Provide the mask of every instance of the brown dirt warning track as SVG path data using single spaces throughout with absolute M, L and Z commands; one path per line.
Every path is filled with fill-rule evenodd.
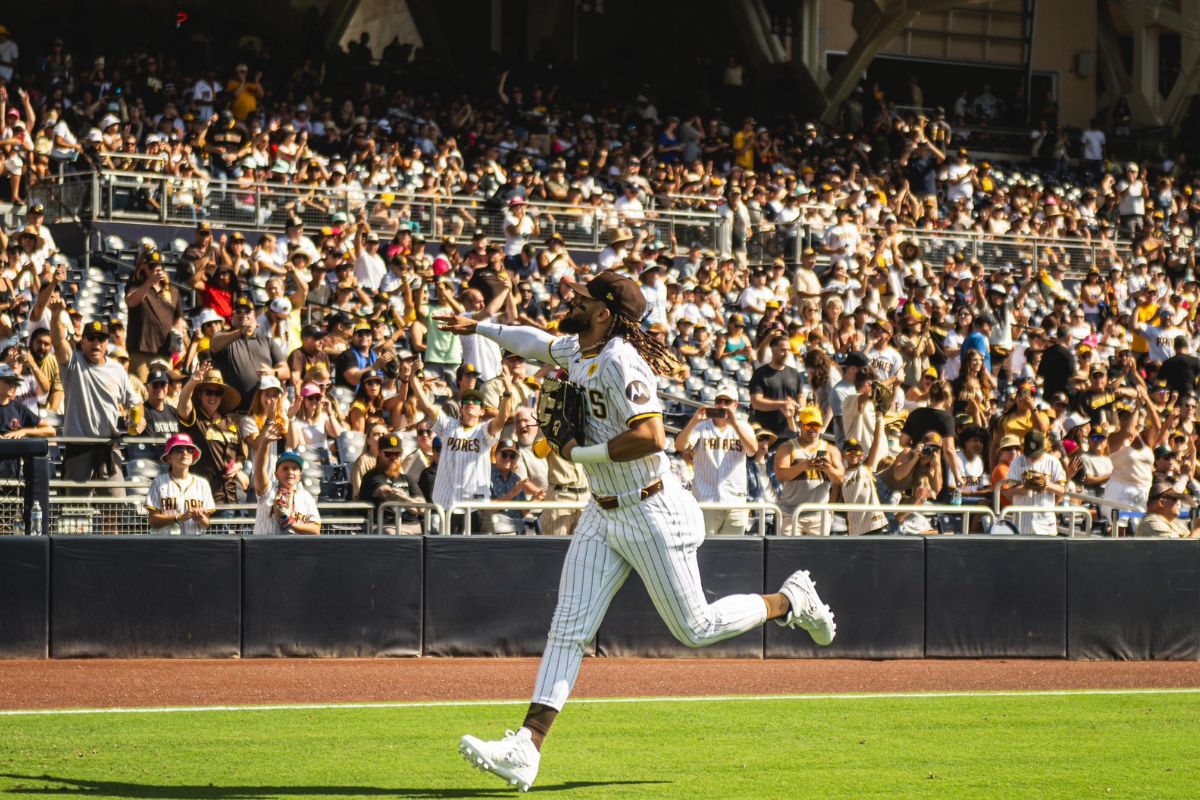
M 519 700 L 528 697 L 537 669 L 537 659 L 491 658 L 454 659 L 417 658 L 409 659 L 107 660 L 0 661 L 0 709 L 141 707 L 456 700 Z M 590 658 L 585 660 L 575 697 L 700 696 L 831 693 L 1159 688 L 1200 688 L 1200 662 L 1094 662 L 1034 660 L 922 660 L 900 661 L 673 659 L 624 659 Z

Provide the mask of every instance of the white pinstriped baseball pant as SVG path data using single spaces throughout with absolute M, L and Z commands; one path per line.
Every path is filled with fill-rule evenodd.
M 767 606 L 759 594 L 730 595 L 710 604 L 705 598 L 695 556 L 704 536 L 704 517 L 694 498 L 669 476 L 664 478 L 664 489 L 641 503 L 609 511 L 603 510 L 592 499 L 583 511 L 567 553 L 560 580 L 558 599 L 531 701 L 562 710 L 577 679 L 585 648 L 594 638 L 611 601 L 632 570 L 640 575 L 656 608 L 673 636 L 688 647 L 708 646 L 757 627 L 767 620 Z

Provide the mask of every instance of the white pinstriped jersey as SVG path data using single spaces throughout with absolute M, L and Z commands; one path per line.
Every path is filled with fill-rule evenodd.
M 557 338 L 550 346 L 550 355 L 557 364 L 568 371 L 568 379 L 583 388 L 587 399 L 585 434 L 588 445 L 607 442 L 625 431 L 635 420 L 662 414 L 662 407 L 657 395 L 657 379 L 649 366 L 631 345 L 620 338 L 612 338 L 595 357 L 582 357 L 577 336 Z M 658 452 L 632 461 L 584 465 L 591 491 L 598 496 L 615 496 L 638 490 L 669 474 L 669 464 L 665 453 Z
M 692 493 L 700 502 L 744 502 L 747 490 L 746 458 L 740 435 L 731 423 L 720 429 L 712 420 L 705 420 L 696 427 L 692 435 L 692 446 L 694 450 Z
M 491 450 L 498 438 L 490 433 L 486 420 L 471 428 L 464 427 L 460 421 L 452 419 L 440 410 L 432 425 L 433 432 L 441 438 L 442 444 L 437 473 L 432 493 L 432 501 L 439 506 L 447 509 L 456 502 L 472 500 L 490 500 L 491 462 Z
M 162 473 L 156 477 L 150 486 L 145 505 L 148 510 L 162 513 L 179 514 L 198 509 L 210 514 L 217 510 L 208 480 L 190 473 L 185 480 L 177 481 L 168 473 Z M 206 533 L 204 527 L 197 521 L 190 519 L 157 532 L 164 533 L 180 533 L 187 535 Z

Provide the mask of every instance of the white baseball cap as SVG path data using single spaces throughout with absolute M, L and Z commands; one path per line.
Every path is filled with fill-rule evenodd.
M 716 389 L 715 398 L 725 398 L 738 401 L 738 393 L 736 385 L 734 383 L 726 381 L 721 383 Z
M 268 308 L 272 313 L 281 314 L 290 314 L 292 310 L 292 306 L 289 300 L 283 297 L 278 297 L 270 301 Z
M 194 330 L 200 330 L 206 324 L 213 322 L 223 322 L 223 318 L 211 308 L 204 308 L 196 319 L 194 325 Z
M 263 375 L 260 379 L 257 389 L 259 391 L 263 391 L 273 389 L 277 389 L 282 391 L 282 384 L 278 378 L 272 375 Z

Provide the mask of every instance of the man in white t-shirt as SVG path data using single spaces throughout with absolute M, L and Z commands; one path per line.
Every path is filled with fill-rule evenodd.
M 1036 429 L 1025 433 L 1022 452 L 1013 459 L 1008 472 L 1008 481 L 1016 486 L 1011 491 L 1014 506 L 1044 507 L 1057 505 L 1066 490 L 1066 472 L 1060 460 L 1045 451 L 1045 435 Z M 1057 535 L 1057 522 L 1054 514 L 1049 512 L 1021 514 L 1018 521 L 1018 533 L 1025 535 L 1031 534 L 1052 536 Z
M 19 54 L 18 44 L 12 39 L 9 31 L 6 26 L 0 24 L 0 78 L 6 83 L 11 83 Z
M 1139 165 L 1131 161 L 1126 168 L 1125 177 L 1117 184 L 1118 198 L 1118 209 L 1121 219 L 1121 224 L 1132 234 L 1142 227 L 1145 210 L 1146 188 L 1144 181 L 1140 177 Z
M 379 255 L 380 247 L 380 241 L 377 234 L 373 231 L 364 234 L 360 231 L 356 244 L 357 255 L 354 270 L 354 275 L 360 286 L 370 292 L 377 292 L 384 277 L 387 273 L 387 267 L 383 258 Z
M 625 226 L 636 227 L 642 224 L 646 218 L 645 211 L 639 197 L 639 187 L 634 183 L 630 182 L 625 185 L 623 195 L 615 200 L 613 208 L 617 215 L 618 223 Z
M 196 105 L 199 119 L 204 120 L 211 118 L 214 112 L 214 100 L 220 89 L 214 71 L 208 70 L 204 77 L 197 81 L 192 90 L 192 98 Z
M 1104 132 L 1098 128 L 1093 119 L 1081 135 L 1082 147 L 1082 159 L 1086 174 L 1098 174 L 1102 172 L 1106 146 L 1106 137 Z
M 738 415 L 736 386 L 729 381 L 718 386 L 713 408 L 699 407 L 675 439 L 676 451 L 682 453 L 692 448 L 693 468 L 692 494 L 701 502 L 745 503 L 747 490 L 746 453 L 756 453 L 757 443 L 755 434 L 749 423 Z M 741 535 L 745 533 L 748 517 L 748 509 L 726 510 L 707 510 L 703 511 L 706 535 Z
M 973 179 L 976 172 L 976 166 L 970 162 L 968 151 L 964 149 L 960 149 L 954 162 L 946 166 L 945 189 L 947 201 L 952 204 L 956 203 L 960 200 L 965 200 L 968 209 L 973 207 L 974 184 Z

